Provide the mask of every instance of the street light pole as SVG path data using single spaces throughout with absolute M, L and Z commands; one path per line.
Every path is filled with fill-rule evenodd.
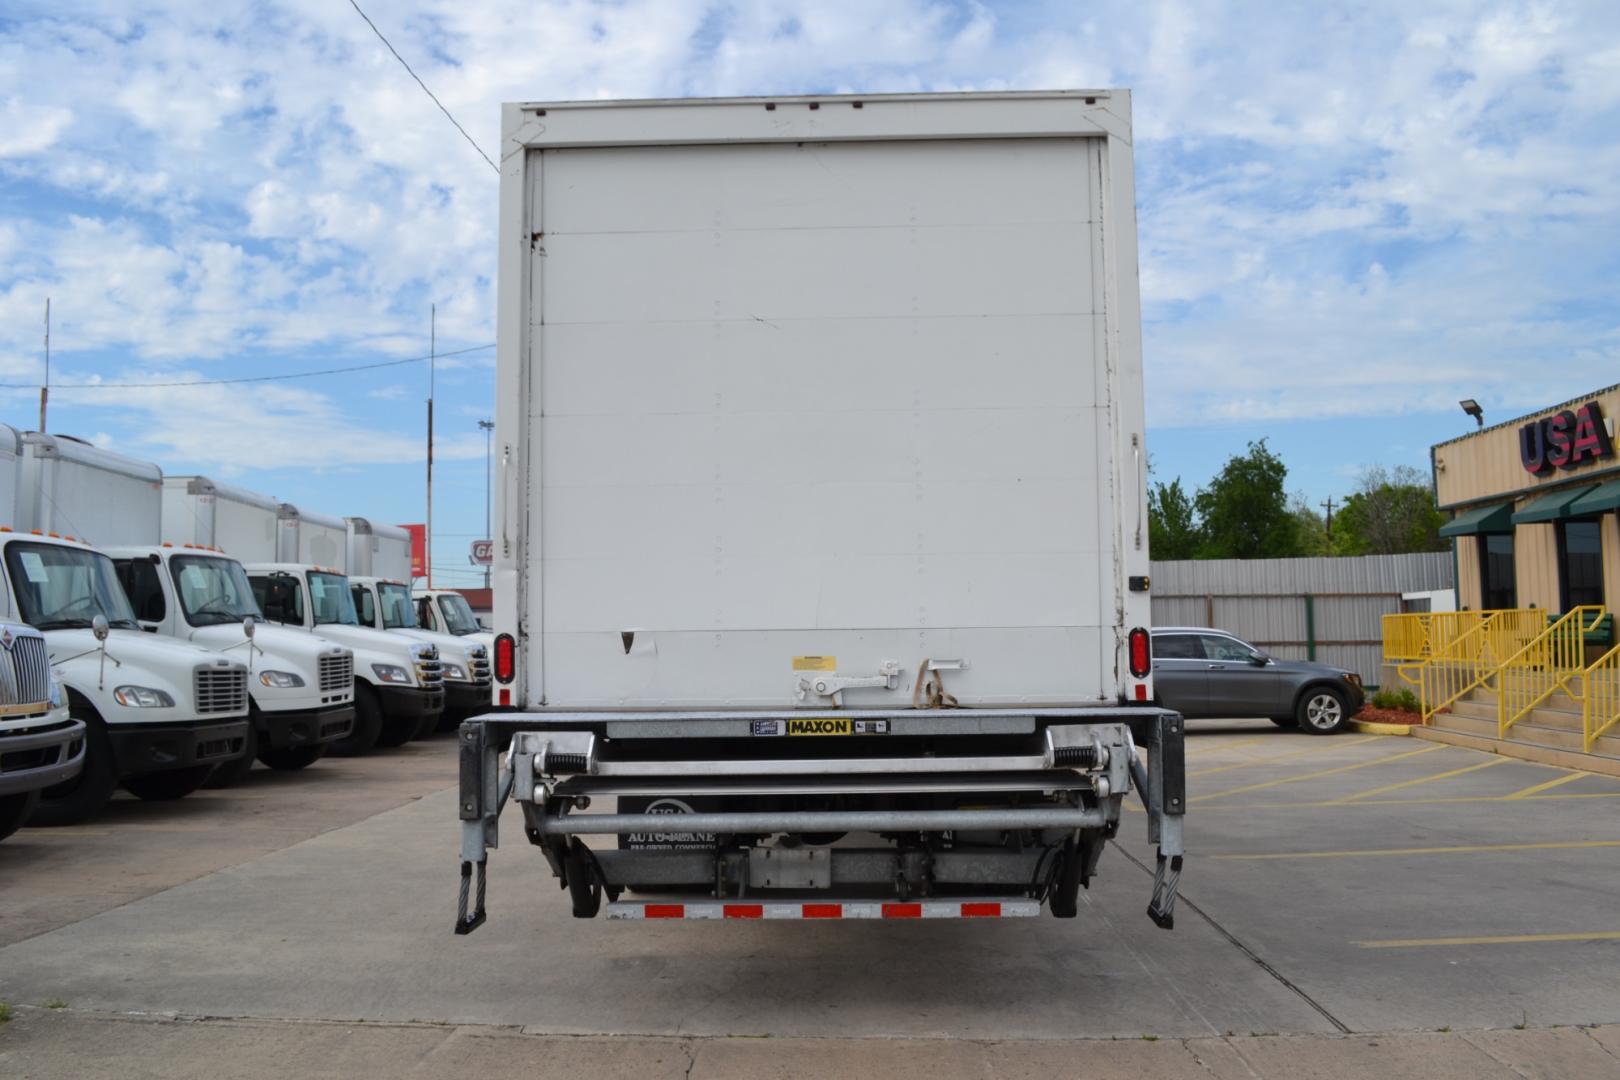
M 492 470 L 492 432 L 495 426 L 491 420 L 481 419 L 477 423 L 486 435 L 486 483 L 485 487 L 486 503 L 486 521 L 485 540 L 492 543 L 491 494 Z M 484 587 L 488 590 L 491 586 L 491 564 L 486 562 L 484 572 Z

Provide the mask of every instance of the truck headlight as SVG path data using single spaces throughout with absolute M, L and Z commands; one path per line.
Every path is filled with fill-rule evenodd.
M 468 678 L 465 671 L 461 666 L 452 663 L 445 662 L 441 664 L 442 675 L 446 679 L 464 681 Z
M 408 685 L 413 681 L 405 668 L 393 665 L 381 664 L 373 664 L 372 669 L 378 679 L 384 682 Z
M 49 706 L 53 709 L 60 708 L 64 699 L 62 685 L 53 674 L 49 680 L 48 699 Z
M 175 706 L 171 696 L 162 690 L 137 686 L 120 686 L 115 689 L 114 694 L 115 700 L 121 705 L 132 708 L 169 708 Z
M 303 679 L 295 673 L 273 670 L 267 670 L 260 673 L 258 678 L 263 686 L 271 688 L 297 688 L 305 685 Z

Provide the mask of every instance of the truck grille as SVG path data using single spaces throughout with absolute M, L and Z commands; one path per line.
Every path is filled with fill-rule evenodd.
M 33 633 L 12 633 L 10 648 L 0 658 L 0 705 L 44 704 L 49 700 L 50 666 L 47 646 L 43 637 Z
M 352 687 L 353 677 L 353 654 L 344 653 L 319 657 L 319 678 L 321 693 L 330 693 L 348 690 Z
M 198 712 L 202 714 L 241 713 L 247 711 L 247 679 L 245 668 L 200 667 L 195 670 L 194 687 Z
M 480 645 L 469 649 L 470 667 L 470 674 L 473 681 L 482 685 L 490 683 L 491 679 L 491 667 L 486 648 Z
M 424 688 L 440 688 L 443 683 L 442 668 L 436 647 L 429 647 L 417 653 L 415 663 L 418 680 Z

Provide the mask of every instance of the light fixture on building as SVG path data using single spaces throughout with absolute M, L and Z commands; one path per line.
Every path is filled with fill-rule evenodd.
M 1475 419 L 1478 427 L 1483 428 L 1483 412 L 1482 408 L 1475 399 L 1464 399 L 1459 402 L 1460 406 L 1465 413 Z

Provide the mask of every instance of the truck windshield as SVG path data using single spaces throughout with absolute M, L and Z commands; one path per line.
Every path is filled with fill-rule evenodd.
M 482 628 L 465 597 L 459 594 L 448 594 L 437 597 L 446 628 L 451 634 L 462 636 L 480 632 Z
M 113 563 L 107 556 L 85 549 L 54 545 L 19 542 L 7 546 L 5 556 L 11 582 L 23 620 L 41 630 L 90 627 L 95 616 L 104 615 L 112 627 L 139 629 L 128 599 L 119 583 Z
M 395 583 L 379 583 L 378 588 L 384 629 L 417 628 L 418 623 L 414 606 L 411 602 L 409 586 Z
M 335 624 L 358 625 L 359 621 L 345 576 L 322 572 L 309 572 L 308 577 L 314 625 Z
M 175 556 L 170 559 L 170 571 L 187 622 L 193 626 L 241 622 L 247 616 L 264 619 L 242 566 L 233 560 L 211 557 Z

